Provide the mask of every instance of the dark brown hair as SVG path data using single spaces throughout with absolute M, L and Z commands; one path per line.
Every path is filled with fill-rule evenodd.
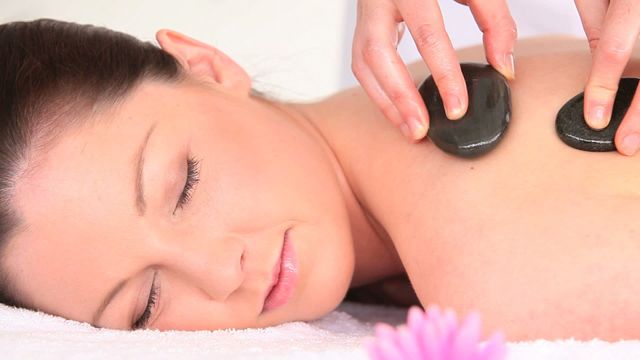
M 0 302 L 10 306 L 30 308 L 28 300 L 20 297 L 5 267 L 7 246 L 21 225 L 20 216 L 12 205 L 12 201 L 16 180 L 33 152 L 43 150 L 67 128 L 86 120 L 86 116 L 80 116 L 101 106 L 117 103 L 141 81 L 147 79 L 172 82 L 180 80 L 183 76 L 179 63 L 169 54 L 151 43 L 143 42 L 129 35 L 104 28 L 46 19 L 27 22 L 14 22 L 0 25 Z

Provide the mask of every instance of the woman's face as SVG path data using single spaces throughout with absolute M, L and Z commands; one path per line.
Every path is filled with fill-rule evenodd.
M 331 162 L 318 141 L 286 113 L 249 97 L 191 82 L 170 85 L 144 81 L 119 106 L 98 115 L 96 121 L 65 133 L 46 153 L 35 154 L 40 160 L 16 185 L 16 208 L 26 224 L 22 232 L 13 238 L 7 251 L 7 268 L 27 302 L 43 311 L 103 327 L 127 329 L 145 312 L 153 281 L 159 290 L 147 327 L 159 329 L 204 329 L 262 327 L 289 321 L 314 319 L 336 308 L 348 289 L 355 261 L 347 213 Z M 284 241 L 285 231 L 297 258 L 298 278 L 289 302 L 264 313 L 263 306 Z M 113 289 L 119 289 L 98 319 L 93 316 Z

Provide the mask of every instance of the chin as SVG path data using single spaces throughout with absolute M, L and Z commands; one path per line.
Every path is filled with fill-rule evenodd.
M 325 316 L 336 309 L 341 303 L 346 295 L 346 290 L 345 292 L 340 295 L 340 296 L 335 298 L 334 301 L 328 302 L 325 303 L 324 306 L 320 307 L 314 312 L 313 317 L 314 319 L 318 319 Z
M 307 305 L 304 310 L 309 320 L 314 320 L 322 317 L 334 310 L 341 304 L 345 297 L 350 286 L 354 267 L 354 260 L 338 264 L 329 262 L 327 263 L 332 265 L 323 272 L 322 270 L 315 275 L 318 276 L 317 285 L 310 289 L 312 293 L 306 294 L 307 298 Z
M 291 302 L 283 306 L 277 317 L 281 322 L 296 321 L 312 321 L 323 317 L 336 309 L 343 301 L 350 287 L 355 267 L 355 251 L 351 237 L 351 229 L 346 220 L 338 219 L 332 219 L 328 222 L 329 226 L 300 227 L 292 232 L 292 238 L 297 250 L 300 272 L 294 296 Z M 344 226 L 330 226 L 337 223 Z
M 300 311 L 296 317 L 286 321 L 312 321 L 317 320 L 327 315 L 336 309 L 341 303 L 344 298 L 346 291 L 342 296 L 337 297 L 330 299 L 333 301 L 321 301 L 323 302 L 316 301 L 310 304 Z

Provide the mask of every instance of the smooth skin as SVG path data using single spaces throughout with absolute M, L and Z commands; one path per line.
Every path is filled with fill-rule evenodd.
M 52 147 L 32 153 L 16 188 L 14 204 L 24 223 L 8 246 L 5 266 L 15 281 L 22 299 L 38 310 L 107 328 L 130 329 L 144 311 L 153 282 L 160 288 L 147 328 L 186 330 L 264 327 L 289 321 L 315 319 L 334 309 L 342 300 L 349 286 L 371 282 L 403 270 L 388 238 L 382 239 L 375 233 L 340 172 L 334 156 L 311 125 L 292 107 L 279 106 L 250 96 L 251 80 L 245 70 L 217 49 L 175 32 L 163 30 L 156 35 L 161 47 L 176 57 L 189 76 L 187 81 L 173 84 L 145 81 L 133 90 L 118 106 L 98 111 L 78 128 L 65 133 Z M 284 306 L 262 313 L 262 307 L 287 232 L 296 254 L 299 277 L 292 298 Z M 187 178 L 187 159 L 191 157 L 199 161 L 198 180 L 186 205 L 177 206 Z M 128 278 L 101 314 L 96 313 L 114 288 Z M 139 181 L 143 189 L 140 197 L 133 191 Z M 138 210 L 137 199 L 144 199 L 145 211 Z M 138 161 L 144 143 L 143 162 Z
M 520 40 L 515 49 L 519 77 L 510 82 L 513 110 L 509 129 L 499 146 L 486 156 L 473 160 L 460 159 L 444 153 L 427 140 L 419 144 L 410 144 L 390 125 L 369 111 L 372 105 L 359 97 L 361 89 L 338 95 L 327 105 L 332 109 L 349 109 L 337 117 L 327 116 L 331 121 L 317 122 L 325 132 L 333 134 L 329 139 L 359 199 L 376 217 L 392 238 L 422 305 L 434 303 L 453 307 L 460 315 L 474 309 L 481 312 L 485 334 L 501 328 L 509 340 L 553 339 L 562 338 L 615 340 L 640 338 L 640 313 L 637 306 L 637 295 L 640 291 L 639 237 L 640 227 L 637 217 L 640 207 L 640 158 L 621 156 L 615 152 L 597 153 L 580 151 L 565 145 L 555 133 L 555 116 L 563 104 L 582 90 L 591 68 L 591 59 L 587 43 L 579 39 L 543 38 Z M 480 46 L 456 51 L 460 60 L 475 62 L 482 60 L 483 50 Z M 429 74 L 421 61 L 407 66 L 416 86 Z M 640 76 L 637 49 L 623 75 Z M 341 131 L 326 131 L 340 124 L 345 124 Z M 375 151 L 375 163 L 364 159 L 371 158 L 371 151 Z M 356 127 L 355 136 L 348 128 Z
M 422 305 L 436 304 L 451 307 L 462 315 L 473 309 L 479 311 L 487 334 L 501 328 L 509 341 L 562 338 L 615 340 L 640 337 L 640 311 L 636 303 L 640 287 L 640 221 L 640 158 L 579 151 L 565 145 L 555 134 L 555 112 L 582 88 L 591 64 L 585 41 L 551 38 L 521 41 L 516 47 L 519 75 L 511 84 L 513 109 L 509 130 L 497 148 L 477 160 L 460 159 L 443 152 L 430 141 L 410 144 L 385 118 L 361 87 L 354 87 L 317 102 L 274 104 L 250 96 L 250 79 L 244 70 L 219 50 L 175 33 L 163 31 L 157 36 L 162 47 L 177 57 L 192 78 L 180 84 L 144 82 L 116 107 L 96 112 L 94 121 L 67 133 L 49 148 L 31 153 L 23 175 L 18 177 L 14 204 L 24 223 L 7 248 L 5 267 L 24 298 L 43 311 L 109 328 L 127 329 L 144 306 L 155 273 L 162 287 L 149 328 L 185 330 L 260 327 L 291 321 L 316 319 L 338 307 L 349 287 L 373 283 L 406 272 Z M 290 302 L 270 312 L 261 313 L 262 303 L 287 228 L 299 260 L 300 278 Z M 184 183 L 188 156 L 200 159 L 199 181 L 188 204 L 176 210 L 176 201 Z M 141 171 L 147 212 L 139 216 L 134 203 L 135 167 L 138 151 L 153 123 Z M 132 278 L 96 322 L 92 315 L 115 283 Z M 456 56 L 465 61 L 479 61 L 485 54 L 480 46 L 457 51 Z M 414 85 L 430 75 L 422 61 L 408 66 Z M 640 74 L 637 59 L 624 72 L 632 77 Z
M 409 140 L 418 141 L 426 135 L 428 128 L 428 114 L 414 84 L 410 81 L 406 67 L 397 53 L 396 48 L 401 36 L 404 23 L 409 28 L 421 56 L 433 75 L 444 101 L 448 119 L 457 119 L 465 114 L 468 104 L 468 97 L 458 61 L 446 32 L 437 0 L 359 0 L 357 24 L 352 47 L 352 68 L 355 75 L 374 102 L 391 122 L 398 127 Z M 585 117 L 589 126 L 595 129 L 603 129 L 610 121 L 612 105 L 621 75 L 629 60 L 640 31 L 640 2 L 633 0 L 575 0 L 592 52 L 593 64 L 585 89 Z M 483 35 L 483 40 L 487 62 L 509 79 L 515 78 L 513 47 L 517 37 L 516 26 L 504 0 L 456 1 L 468 5 Z M 632 104 L 616 133 L 615 143 L 619 153 L 630 156 L 635 154 L 640 146 L 640 95 L 636 95 Z

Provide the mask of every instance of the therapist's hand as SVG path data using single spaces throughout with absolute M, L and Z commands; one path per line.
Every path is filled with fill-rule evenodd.
M 576 5 L 589 41 L 593 60 L 591 72 L 585 88 L 584 105 L 585 118 L 589 126 L 595 129 L 602 129 L 609 124 L 613 105 L 619 81 L 632 53 L 640 32 L 640 0 L 575 0 Z M 640 145 L 640 92 L 636 91 L 635 96 L 615 135 L 615 143 L 619 152 L 626 155 L 633 155 Z
M 432 74 L 443 100 L 448 118 L 457 120 L 465 114 L 468 106 L 468 95 L 459 63 L 449 38 L 445 30 L 438 0 L 358 0 L 357 23 L 352 46 L 352 69 L 356 77 L 373 101 L 390 121 L 401 129 L 410 140 L 420 140 L 426 135 L 429 120 L 427 110 L 405 65 L 396 50 L 406 24 L 414 39 L 421 55 Z M 468 5 L 483 35 L 486 58 L 491 65 L 509 79 L 514 77 L 513 47 L 516 39 L 516 27 L 505 0 L 455 0 L 461 4 Z

